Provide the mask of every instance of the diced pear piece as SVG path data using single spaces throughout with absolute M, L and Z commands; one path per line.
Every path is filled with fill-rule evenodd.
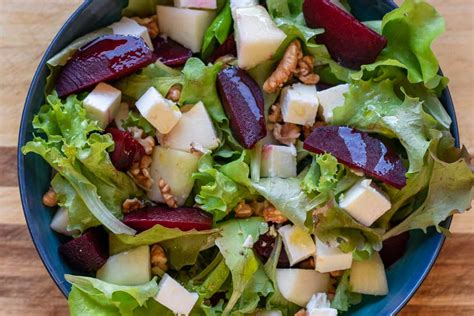
M 386 276 L 384 266 L 379 254 L 376 251 L 368 260 L 360 261 L 354 261 L 352 265 L 350 276 L 350 285 L 353 292 L 371 295 L 388 295 L 388 285 Z
M 294 146 L 289 147 L 289 146 L 267 144 L 263 146 L 262 154 L 261 159 L 261 177 L 273 177 L 288 178 L 295 177 L 297 173 L 297 160 L 296 158 L 297 154 L 296 150 Z
M 329 285 L 329 274 L 323 274 L 314 270 L 296 269 L 276 269 L 276 277 L 277 285 L 283 297 L 287 299 L 287 300 L 300 306 L 305 306 L 313 295 L 314 294 L 320 292 L 327 292 Z
M 68 236 L 72 236 L 79 231 L 69 231 L 67 228 L 69 224 L 68 212 L 66 208 L 62 207 L 60 207 L 56 212 L 54 215 L 50 224 L 50 228 L 58 233 Z
M 179 8 L 157 5 L 157 14 L 160 31 L 169 36 L 174 40 L 191 50 L 195 53 L 200 52 L 204 35 L 206 31 L 216 15 L 216 11 L 197 10 L 193 9 Z
M 121 20 L 110 25 L 112 29 L 114 34 L 125 35 L 131 35 L 137 37 L 141 37 L 150 49 L 153 50 L 153 45 L 147 28 L 139 24 L 134 20 L 123 16 Z
M 277 27 L 264 7 L 257 5 L 257 6 L 237 8 L 233 10 L 235 37 L 237 47 L 238 67 L 245 69 L 250 69 L 263 62 L 270 59 L 275 53 L 286 37 L 285 33 Z
M 189 315 L 189 314 L 196 303 L 199 297 L 198 293 L 190 292 L 187 290 L 180 284 L 175 280 L 167 274 L 165 274 L 158 285 L 159 286 L 159 290 L 158 294 L 154 298 L 154 299 L 172 311 L 176 315 Z
M 259 2 L 258 0 L 230 0 L 230 6 L 232 10 L 237 9 L 235 8 L 249 7 L 256 6 L 260 3 Z
M 312 238 L 310 234 L 301 228 L 295 225 L 288 224 L 278 229 L 278 231 L 282 237 L 283 243 L 285 247 L 286 252 L 290 261 L 291 266 L 314 255 L 316 251 L 315 243 Z
M 97 271 L 97 278 L 106 282 L 119 285 L 126 285 L 130 286 L 143 284 L 151 280 L 150 252 L 148 244 L 123 252 L 119 253 L 108 258 L 107 262 Z
M 317 238 L 316 241 L 316 252 L 315 269 L 321 273 L 330 272 L 341 270 L 345 270 L 350 268 L 352 264 L 352 252 L 346 253 L 342 252 L 337 246 L 331 246 L 322 241 Z
M 319 104 L 316 87 L 315 85 L 308 85 L 297 83 L 283 88 L 280 99 L 282 115 L 284 122 L 292 123 L 300 125 L 313 125 L 315 121 L 318 110 Z
M 181 118 L 178 123 L 167 135 L 162 135 L 161 144 L 166 147 L 184 151 L 191 152 L 191 148 L 201 148 L 211 150 L 218 147 L 219 143 L 213 124 L 202 102 L 198 102 L 187 112 L 183 113 Z
M 323 115 L 326 122 L 330 122 L 333 118 L 333 113 L 334 109 L 340 106 L 343 106 L 345 102 L 344 94 L 349 92 L 349 84 L 342 84 L 320 91 L 318 91 L 317 94 L 319 101 L 320 105 L 323 110 Z
M 127 103 L 123 102 L 120 105 L 114 120 L 117 127 L 118 128 L 122 130 L 124 130 L 122 127 L 123 121 L 127 119 L 129 112 L 129 108 Z
M 118 110 L 121 100 L 121 91 L 105 83 L 101 82 L 87 95 L 83 102 L 84 107 L 87 112 L 87 116 L 93 120 L 96 120 L 101 128 L 105 128 L 114 118 Z

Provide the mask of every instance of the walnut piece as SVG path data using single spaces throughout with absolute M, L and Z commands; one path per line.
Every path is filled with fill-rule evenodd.
M 344 271 L 345 270 L 339 270 L 335 271 L 329 272 L 330 276 L 334 278 L 341 277 L 343 275 Z
M 278 140 L 281 143 L 287 145 L 295 144 L 300 135 L 300 127 L 295 124 L 291 123 L 286 123 L 282 124 L 276 123 L 274 126 L 273 131 L 273 135 L 277 141 Z
M 144 155 L 139 162 L 134 162 L 128 173 L 138 185 L 146 190 L 150 190 L 154 182 L 150 174 L 150 169 L 152 161 L 151 157 L 147 155 Z
M 159 189 L 164 200 L 167 205 L 172 208 L 177 208 L 177 201 L 175 197 L 171 194 L 171 189 L 169 185 L 161 178 L 160 179 L 158 183 Z
M 294 316 L 308 316 L 308 314 L 306 310 L 304 309 L 302 309 L 298 311 Z
M 315 269 L 315 264 L 314 257 L 311 257 L 303 261 L 298 263 L 296 266 L 297 268 L 302 269 Z
M 150 259 L 152 268 L 157 267 L 164 272 L 168 271 L 167 259 L 166 254 L 163 248 L 158 244 L 154 244 L 151 246 L 150 255 Z
M 267 205 L 264 207 L 263 212 L 263 216 L 266 222 L 271 222 L 280 224 L 284 223 L 289 220 L 280 212 L 282 211 L 277 210 L 271 203 L 267 202 Z
M 314 58 L 311 56 L 305 56 L 299 60 L 297 69 L 295 70 L 295 74 L 298 79 L 305 84 L 312 85 L 313 85 L 318 83 L 320 78 L 318 75 L 313 72 L 314 68 Z
M 52 188 L 48 188 L 50 189 L 43 195 L 42 200 L 42 201 L 44 205 L 49 207 L 53 207 L 57 206 L 58 202 L 57 198 L 56 193 Z
M 125 214 L 135 211 L 144 207 L 144 205 L 143 201 L 142 201 L 137 198 L 132 198 L 134 199 L 127 199 L 123 202 L 122 207 L 122 212 Z
M 263 86 L 263 90 L 268 93 L 274 93 L 280 88 L 289 80 L 290 80 L 298 65 L 298 60 L 302 58 L 303 54 L 301 48 L 301 44 L 298 40 L 294 40 L 296 41 L 291 42 L 287 48 L 282 59 L 279 63 L 276 69 L 272 74 L 265 82 Z
M 268 121 L 272 123 L 277 123 L 282 122 L 282 119 L 281 108 L 278 102 L 277 104 L 272 105 L 270 109 L 270 113 L 268 116 Z
M 153 16 L 143 18 L 137 17 L 132 17 L 133 21 L 134 20 L 139 24 L 146 27 L 151 38 L 155 38 L 160 33 L 159 30 L 157 15 L 153 15 Z
M 181 94 L 182 87 L 180 84 L 176 84 L 171 87 L 166 96 L 166 98 L 172 101 L 177 102 L 179 101 Z
M 234 211 L 235 213 L 235 217 L 238 218 L 247 218 L 252 216 L 253 215 L 253 211 L 251 206 L 244 201 L 241 201 L 237 206 Z
M 146 135 L 143 130 L 135 126 L 131 126 L 126 130 L 131 133 L 135 140 L 136 140 L 141 144 L 145 151 L 146 155 L 151 155 L 155 146 L 156 142 L 155 143 L 155 138 L 151 136 L 146 136 Z

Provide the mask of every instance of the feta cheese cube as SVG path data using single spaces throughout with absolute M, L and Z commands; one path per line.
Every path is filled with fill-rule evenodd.
M 206 9 L 216 9 L 217 7 L 217 1 L 215 0 L 174 0 L 174 6 L 180 8 L 187 8 Z
M 301 228 L 295 225 L 288 224 L 278 229 L 278 231 L 282 237 L 282 240 L 291 265 L 291 266 L 314 255 L 316 251 L 316 247 L 311 235 Z
M 282 92 L 280 101 L 282 108 L 282 115 L 285 122 L 301 125 L 313 125 L 315 121 L 319 105 L 316 86 L 314 85 L 306 85 L 299 83 L 284 88 Z
M 297 174 L 297 162 L 296 158 L 297 154 L 296 150 L 294 146 L 285 146 L 267 144 L 263 146 L 261 162 L 261 177 L 275 177 L 286 178 L 295 177 Z
M 114 119 L 115 123 L 117 127 L 118 128 L 123 130 L 122 125 L 124 120 L 126 120 L 128 116 L 129 112 L 129 108 L 127 103 L 121 103 L 118 110 L 116 115 Z
M 352 264 L 352 252 L 346 253 L 342 252 L 338 247 L 332 247 L 329 245 L 316 238 L 316 252 L 315 269 L 319 272 L 323 273 L 349 269 Z
M 355 219 L 365 226 L 370 226 L 380 217 L 390 209 L 391 205 L 390 201 L 385 194 L 371 184 L 372 180 L 368 179 L 363 179 L 358 182 L 347 191 L 340 200 L 339 203 L 340 207 L 344 209 Z
M 198 293 L 192 293 L 188 291 L 180 284 L 167 274 L 165 274 L 159 283 L 159 290 L 158 294 L 154 298 L 155 300 L 169 309 L 177 315 L 189 315 L 189 314 L 196 303 L 199 297 Z
M 179 43 L 188 48 L 195 53 L 200 52 L 204 35 L 206 31 L 216 15 L 216 11 L 197 10 L 193 9 L 179 8 L 157 5 L 157 14 L 160 31 L 166 34 Z
M 163 136 L 160 141 L 163 146 L 174 149 L 190 152 L 192 148 L 203 148 L 209 150 L 217 148 L 219 143 L 213 124 L 202 102 L 198 102 L 188 111 L 182 114 L 182 117 L 176 126 L 168 134 Z
M 136 103 L 137 108 L 143 117 L 153 125 L 161 134 L 168 134 L 174 126 L 178 123 L 182 115 L 179 109 L 174 102 L 163 97 L 154 87 L 150 87 L 140 98 Z
M 272 57 L 286 37 L 285 33 L 278 28 L 273 21 L 264 7 L 259 5 L 248 7 L 241 7 L 233 9 L 233 13 L 236 45 L 237 47 L 238 67 L 245 69 L 249 69 L 254 67 L 262 62 L 272 58 Z
M 245 240 L 242 246 L 244 248 L 252 248 L 254 244 L 254 241 L 252 235 L 249 234 Z
M 333 119 L 333 110 L 337 107 L 344 105 L 345 99 L 344 94 L 349 92 L 349 84 L 341 84 L 343 85 L 338 85 L 322 91 L 318 91 L 317 94 L 319 99 L 319 103 L 323 110 L 323 115 L 326 121 L 329 122 Z
M 306 306 L 307 312 L 307 316 L 337 316 L 337 309 L 334 309 L 330 307 L 330 303 L 327 297 L 327 293 L 317 293 L 312 296 L 310 300 Z
M 235 8 L 249 7 L 256 6 L 260 3 L 259 2 L 258 0 L 230 0 L 230 6 L 232 10 L 237 9 Z
M 137 37 L 141 37 L 150 49 L 153 50 L 153 45 L 147 28 L 139 24 L 135 20 L 123 16 L 121 20 L 110 25 L 112 29 L 114 34 L 123 35 L 129 35 Z
M 86 109 L 88 117 L 94 120 L 98 121 L 99 127 L 104 128 L 110 123 L 117 113 L 121 100 L 121 91 L 115 88 L 110 85 L 100 82 L 94 89 L 83 101 L 84 108 Z

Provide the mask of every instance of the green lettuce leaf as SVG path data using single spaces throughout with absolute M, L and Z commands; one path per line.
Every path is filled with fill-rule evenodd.
M 139 113 L 135 113 L 137 112 L 130 111 L 127 118 L 123 121 L 122 126 L 124 129 L 131 127 L 137 127 L 143 130 L 146 135 L 154 137 L 156 134 L 156 129 Z
M 182 231 L 178 229 L 167 228 L 158 224 L 153 227 L 134 236 L 122 234 L 109 234 L 109 250 L 112 255 L 133 248 L 143 245 L 151 245 L 159 242 L 167 252 L 168 261 L 172 267 L 178 270 L 187 265 L 194 264 L 200 251 L 208 248 L 214 245 L 214 240 L 219 236 L 220 230 L 216 229 L 201 231 L 192 230 L 188 231 Z
M 255 242 L 259 236 L 267 231 L 268 227 L 263 218 L 255 217 L 246 219 L 233 219 L 224 222 L 218 226 L 222 231 L 222 237 L 216 239 L 216 245 L 220 250 L 225 260 L 227 266 L 231 272 L 233 285 L 232 294 L 224 310 L 223 315 L 229 315 L 255 274 L 259 267 L 259 263 L 251 248 L 243 247 L 244 241 L 250 236 Z
M 423 165 L 423 159 L 429 146 L 427 129 L 430 125 L 432 118 L 426 113 L 423 110 L 421 102 L 417 99 L 406 96 L 404 101 L 400 100 L 395 93 L 392 80 L 384 80 L 379 82 L 369 81 L 357 81 L 350 85 L 350 89 L 346 96 L 344 106 L 338 107 L 334 110 L 334 118 L 331 124 L 338 125 L 348 125 L 365 131 L 378 133 L 390 138 L 398 138 L 406 150 L 409 161 L 409 168 L 408 173 L 414 173 L 420 171 Z
M 317 192 L 330 196 L 330 194 L 336 186 L 338 182 L 344 174 L 344 166 L 338 162 L 336 158 L 327 152 L 326 154 L 314 155 L 312 163 L 301 184 L 302 189 L 309 194 Z
M 360 303 L 362 299 L 362 295 L 358 293 L 351 292 L 349 281 L 350 275 L 350 270 L 346 270 L 339 281 L 334 298 L 331 303 L 331 308 L 335 308 L 339 311 L 344 311 L 344 312 L 348 311 L 351 305 L 355 305 Z
M 261 264 L 250 280 L 237 303 L 234 308 L 233 315 L 239 314 L 239 313 L 247 315 L 246 314 L 254 312 L 259 304 L 261 297 L 265 297 L 273 292 L 273 286 L 271 281 L 266 274 Z
M 134 315 L 133 311 L 140 306 L 146 307 L 148 302 L 158 293 L 158 286 L 155 278 L 149 282 L 138 286 L 123 286 L 107 283 L 98 279 L 88 277 L 69 275 L 65 275 L 66 280 L 73 285 L 68 301 L 71 315 L 75 316 L 88 315 Z
M 156 5 L 164 5 L 173 6 L 174 4 L 173 0 L 129 0 L 127 5 L 122 11 L 122 16 L 132 17 L 136 16 L 143 17 L 147 17 L 156 14 Z
M 229 1 L 225 1 L 225 5 L 213 21 L 207 30 L 204 36 L 201 51 L 201 58 L 206 61 L 212 54 L 219 44 L 223 44 L 229 35 L 231 31 L 233 21 L 230 6 L 230 0 Z

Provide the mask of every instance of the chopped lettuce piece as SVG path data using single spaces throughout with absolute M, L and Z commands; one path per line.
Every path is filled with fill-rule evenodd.
M 336 158 L 328 153 L 318 155 L 314 155 L 312 163 L 301 184 L 302 189 L 309 194 L 317 192 L 330 196 L 330 194 L 344 174 L 344 166 L 338 162 Z
M 122 127 L 126 129 L 126 128 L 133 127 L 137 127 L 143 130 L 146 135 L 154 137 L 156 134 L 156 129 L 139 113 L 135 113 L 137 112 L 130 111 L 127 118 L 123 121 Z
M 204 36 L 201 51 L 201 58 L 206 61 L 212 55 L 213 51 L 217 48 L 219 44 L 223 44 L 231 32 L 232 26 L 233 21 L 230 6 L 230 0 L 227 0 L 225 5 L 215 18 L 207 30 Z
M 346 270 L 339 281 L 334 298 L 331 303 L 331 308 L 335 308 L 339 311 L 344 311 L 344 312 L 348 311 L 351 305 L 355 305 L 360 303 L 362 299 L 362 295 L 358 293 L 351 292 L 349 281 L 350 275 L 350 270 Z

